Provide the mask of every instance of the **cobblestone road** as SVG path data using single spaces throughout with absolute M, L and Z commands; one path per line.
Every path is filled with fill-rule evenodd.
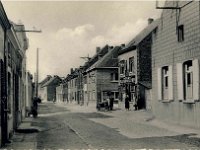
M 99 120 L 111 120 L 115 118 L 109 115 L 110 114 L 96 112 L 90 113 L 71 112 L 64 107 L 60 107 L 50 103 L 45 104 L 41 104 L 39 107 L 39 117 L 32 120 L 32 126 L 36 126 L 40 128 L 41 132 L 29 134 L 21 133 L 17 133 L 13 140 L 13 144 L 6 149 L 29 149 L 31 143 L 33 148 L 34 144 L 36 149 L 136 149 L 140 148 L 155 149 L 199 149 L 200 145 L 200 139 L 196 138 L 192 138 L 189 134 L 172 136 L 148 137 L 131 138 L 120 133 L 116 127 L 110 127 L 100 123 Z M 131 122 L 131 125 L 134 126 L 134 131 L 143 132 L 159 132 L 163 129 L 155 127 L 152 127 L 147 124 L 142 124 L 138 122 Z M 162 131 L 164 134 L 165 130 Z
M 200 147 L 200 143 L 198 138 L 190 138 L 189 135 L 168 136 L 162 137 L 156 137 L 134 138 L 129 138 L 120 134 L 116 128 L 108 127 L 103 125 L 92 121 L 91 118 L 98 118 L 105 119 L 111 116 L 98 113 L 71 113 L 64 108 L 59 108 L 53 104 L 49 104 L 40 106 L 41 109 L 40 114 L 52 114 L 47 116 L 41 115 L 33 124 L 37 126 L 45 127 L 43 131 L 38 133 L 37 138 L 37 148 L 40 149 L 47 148 L 56 149 L 60 148 L 67 149 L 65 148 L 76 149 L 74 148 L 81 149 L 95 148 L 100 149 L 102 148 L 107 149 L 134 149 L 138 148 L 169 149 L 195 149 Z M 136 130 L 144 130 L 145 133 L 145 128 L 150 128 L 146 125 L 143 125 L 136 122 L 132 125 L 138 128 Z M 151 130 L 161 130 L 155 127 Z M 59 114 L 54 112 L 64 112 Z

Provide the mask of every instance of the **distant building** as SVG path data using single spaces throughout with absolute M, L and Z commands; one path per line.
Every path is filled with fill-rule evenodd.
M 105 100 L 108 98 L 108 94 L 110 94 L 116 99 L 114 100 L 118 100 L 119 96 L 118 89 L 118 61 L 117 57 L 118 55 L 118 51 L 122 48 L 118 46 L 114 47 L 106 45 L 104 48 L 100 49 L 97 48 L 97 54 L 91 60 L 96 58 L 97 56 L 97 61 L 94 62 L 94 64 L 87 68 L 85 72 L 84 79 L 85 87 L 84 85 L 85 102 L 86 104 L 100 102 Z
M 135 104 L 137 105 L 136 109 L 149 109 L 151 104 L 150 103 L 151 99 L 150 90 L 152 85 L 151 64 L 151 54 L 152 48 L 151 50 L 153 40 L 152 37 L 157 27 L 159 20 L 154 21 L 151 19 L 149 19 L 149 23 L 147 27 L 141 31 L 138 35 L 125 46 L 124 44 L 123 47 L 119 52 L 118 58 L 119 60 L 119 87 L 121 104 L 123 104 L 119 107 L 124 108 L 124 103 L 126 95 L 128 95 L 130 99 L 130 104 L 132 108 Z
M 199 89 L 200 83 L 199 79 L 200 43 L 200 11 L 199 2 L 197 1 L 187 2 L 189 1 L 166 1 L 164 7 L 172 7 L 176 9 L 163 9 L 160 22 L 154 36 L 154 40 L 152 50 L 152 78 L 153 88 L 152 97 L 153 111 L 156 117 L 164 121 L 178 124 L 185 125 L 192 127 L 200 127 L 200 119 L 199 115 L 200 111 L 200 96 Z
M 45 90 L 44 89 L 46 88 L 43 88 L 43 85 L 47 83 L 52 77 L 51 75 L 47 75 L 47 77 L 42 80 L 38 85 L 38 95 L 44 103 L 44 101 L 47 101 L 47 96 Z M 36 95 L 34 90 L 34 97 Z
M 51 77 L 48 81 L 41 86 L 41 88 L 43 92 L 43 98 L 42 96 L 43 101 L 52 101 L 52 102 L 56 100 L 56 88 L 62 81 L 62 79 L 58 76 L 54 75 L 56 76 Z

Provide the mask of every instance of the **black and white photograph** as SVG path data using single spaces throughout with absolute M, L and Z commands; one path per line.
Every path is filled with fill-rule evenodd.
M 109 0 L 15 0 L 0 0 L 0 149 L 5 150 L 138 150 L 195 150 L 200 149 L 200 1 L 190 0 Z

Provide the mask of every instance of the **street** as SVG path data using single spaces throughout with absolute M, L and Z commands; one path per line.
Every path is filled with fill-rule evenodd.
M 30 148 L 37 149 L 139 149 L 143 148 L 154 149 L 195 149 L 199 148 L 200 144 L 199 139 L 190 137 L 187 134 L 173 135 L 173 133 L 163 129 L 139 122 L 138 121 L 132 122 L 128 126 L 130 125 L 132 129 L 136 131 L 135 133 L 141 135 L 141 137 L 135 138 L 130 138 L 130 136 L 126 136 L 120 133 L 119 129 L 99 122 L 110 122 L 107 120 L 113 120 L 113 123 L 116 118 L 111 115 L 111 112 L 90 112 L 90 111 L 82 113 L 79 111 L 71 111 L 68 107 L 66 103 L 64 107 L 51 103 L 45 103 L 39 105 L 39 116 L 31 121 L 31 125 L 40 129 L 40 131 L 36 133 L 15 133 L 12 144 L 8 145 L 5 149 L 26 149 Z M 149 131 L 150 136 L 146 137 L 142 137 L 141 133 L 146 133 L 143 135 L 148 135 Z M 153 133 L 164 136 L 151 136 L 152 132 Z M 126 126 L 122 121 L 121 124 L 122 126 Z M 127 113 L 134 113 L 134 111 Z

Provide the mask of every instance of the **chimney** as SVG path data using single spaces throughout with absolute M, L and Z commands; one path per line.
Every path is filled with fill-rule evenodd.
M 96 53 L 99 53 L 101 49 L 100 47 L 96 47 Z
M 152 23 L 154 20 L 153 18 L 149 18 L 148 21 L 148 25 Z
M 73 72 L 73 68 L 71 68 L 71 75 Z
M 113 46 L 109 46 L 109 50 L 112 50 L 114 47 Z
M 124 48 L 125 46 L 125 44 L 121 44 L 121 48 Z

